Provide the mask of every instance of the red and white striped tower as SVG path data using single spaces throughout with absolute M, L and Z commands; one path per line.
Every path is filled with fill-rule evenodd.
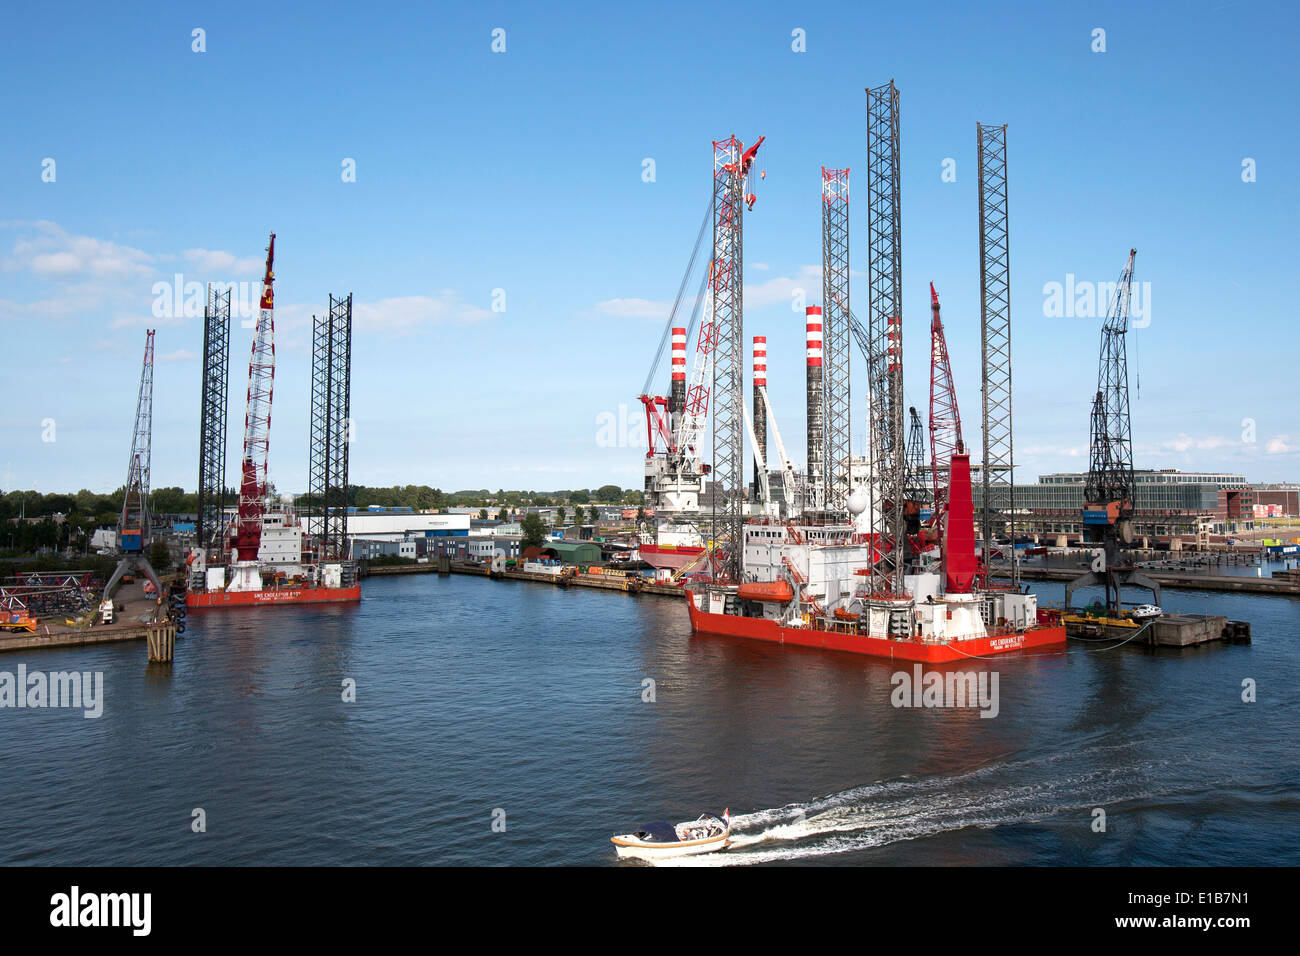
M 754 462 L 755 471 L 752 489 L 752 501 L 761 502 L 761 484 L 760 469 L 766 467 L 767 457 L 767 445 L 766 436 L 767 414 L 760 390 L 766 386 L 767 357 L 767 345 L 765 336 L 754 336 L 753 341 L 753 422 L 757 453 Z
M 680 433 L 681 420 L 685 410 L 687 385 L 686 352 L 686 328 L 674 327 L 671 331 L 671 373 L 670 396 L 671 432 L 675 443 Z
M 805 500 L 805 510 L 820 510 L 824 504 L 823 468 L 824 459 L 823 322 L 822 307 L 809 305 L 806 310 L 807 354 L 807 489 Z

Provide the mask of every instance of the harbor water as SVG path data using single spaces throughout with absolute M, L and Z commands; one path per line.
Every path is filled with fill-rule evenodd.
M 171 666 L 149 665 L 139 642 L 0 656 L 0 670 L 103 672 L 103 715 L 91 720 L 75 709 L 0 709 L 0 862 L 7 864 L 489 864 L 615 864 L 608 837 L 651 820 L 678 820 L 729 807 L 735 818 L 733 851 L 678 861 L 678 865 L 817 864 L 1300 864 L 1300 753 L 1293 716 L 1300 701 L 1300 601 L 1277 597 L 1166 590 L 1165 608 L 1251 621 L 1254 643 L 1165 650 L 1073 642 L 1065 649 L 967 663 L 961 670 L 997 673 L 998 713 L 984 718 L 977 707 L 895 707 L 893 676 L 911 665 L 691 634 L 684 605 L 673 599 L 462 576 L 367 579 L 361 604 L 192 612 Z M 1061 601 L 1063 585 L 1034 584 L 1045 600 Z

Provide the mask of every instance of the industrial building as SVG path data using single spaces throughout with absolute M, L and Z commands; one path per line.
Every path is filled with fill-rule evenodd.
M 362 512 L 349 515 L 347 521 L 347 534 L 350 539 L 359 539 L 371 541 L 397 541 L 418 537 L 467 537 L 470 532 L 470 519 L 468 515 L 432 514 L 393 511 L 384 513 Z M 310 531 L 316 519 L 308 518 L 307 522 Z
M 1244 475 L 1227 473 L 1186 473 L 1173 469 L 1134 470 L 1134 524 L 1137 535 L 1158 539 L 1236 534 L 1254 529 L 1254 492 Z M 1087 473 L 1057 473 L 1042 476 L 1036 484 L 1015 484 L 1014 495 L 1017 532 L 1047 536 L 1080 536 L 1083 532 L 1082 512 Z M 982 486 L 977 482 L 974 487 L 975 508 L 982 507 Z
M 1300 484 L 1292 482 L 1282 482 L 1278 483 L 1260 483 L 1251 486 L 1256 517 L 1293 517 L 1300 516 Z
M 392 556 L 418 560 L 437 553 L 431 542 L 450 539 L 467 542 L 470 532 L 470 520 L 469 515 L 424 514 L 402 509 L 385 509 L 349 514 L 347 524 L 347 551 L 352 560 L 375 560 L 381 557 Z M 307 518 L 309 530 L 313 521 L 318 519 Z

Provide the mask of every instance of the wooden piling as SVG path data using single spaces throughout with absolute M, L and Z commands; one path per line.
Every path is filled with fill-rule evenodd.
M 172 620 L 157 624 L 150 624 L 147 629 L 148 659 L 150 663 L 169 663 L 173 661 L 176 632 L 176 625 Z

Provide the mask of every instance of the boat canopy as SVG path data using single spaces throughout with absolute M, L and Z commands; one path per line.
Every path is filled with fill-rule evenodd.
M 645 825 L 634 835 L 648 842 L 659 842 L 663 843 L 680 842 L 675 827 L 667 822 L 660 821 Z

